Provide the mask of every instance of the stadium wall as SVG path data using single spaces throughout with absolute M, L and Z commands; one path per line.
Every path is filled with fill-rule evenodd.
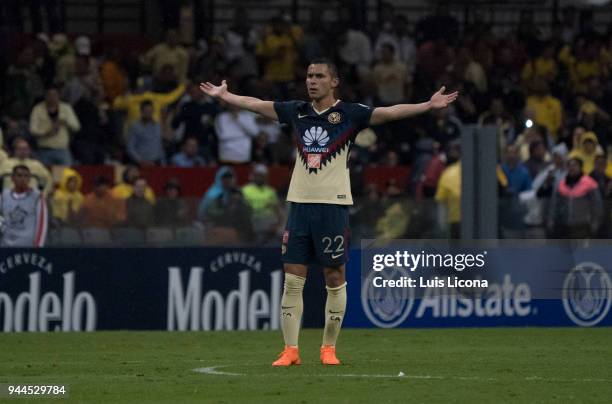
M 275 248 L 193 248 L 71 249 L 50 248 L 46 249 L 0 249 L 0 329 L 5 332 L 43 331 L 148 330 L 184 331 L 189 330 L 233 330 L 278 329 L 283 277 L 279 250 Z M 502 326 L 611 326 L 612 317 L 609 313 L 612 300 L 612 284 L 606 271 L 575 272 L 578 265 L 570 265 L 558 278 L 558 284 L 543 284 L 543 277 L 510 264 L 501 267 L 494 277 L 499 280 L 500 294 L 488 294 L 479 299 L 450 298 L 433 291 L 418 299 L 391 294 L 368 299 L 368 282 L 362 282 L 360 249 L 351 250 L 347 274 L 349 295 L 347 313 L 344 323 L 346 327 L 475 327 Z M 311 270 L 305 291 L 304 327 L 322 327 L 324 308 L 324 289 L 321 270 Z M 564 299 L 536 299 L 535 291 L 544 287 L 563 289 Z M 584 256 L 582 262 L 601 269 L 611 262 L 609 254 Z

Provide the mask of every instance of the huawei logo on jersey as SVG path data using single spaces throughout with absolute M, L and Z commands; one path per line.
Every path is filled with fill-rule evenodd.
M 309 174 L 316 174 L 335 158 L 339 152 L 350 146 L 351 141 L 354 133 L 354 128 L 348 128 L 335 137 L 330 144 L 330 137 L 325 129 L 321 127 L 312 127 L 305 131 L 302 137 L 303 146 L 298 149 L 301 160 Z
M 329 150 L 325 147 L 329 141 L 329 137 L 327 131 L 320 127 L 312 127 L 306 130 L 303 137 L 303 141 L 305 146 L 304 151 L 308 153 L 324 153 Z

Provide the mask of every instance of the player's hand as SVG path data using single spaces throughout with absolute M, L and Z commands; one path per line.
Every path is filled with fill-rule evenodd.
M 439 91 L 432 95 L 430 102 L 431 107 L 435 109 L 444 108 L 457 99 L 458 93 L 457 91 L 453 93 L 449 94 L 443 94 L 446 88 L 442 86 Z
M 226 80 L 223 80 L 220 86 L 216 86 L 209 82 L 204 83 L 200 83 L 200 89 L 206 94 L 214 98 L 219 98 L 223 96 L 227 91 L 227 85 Z

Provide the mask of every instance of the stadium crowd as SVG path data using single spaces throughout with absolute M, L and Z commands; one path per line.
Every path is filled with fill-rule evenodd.
M 198 82 L 227 80 L 233 92 L 274 100 L 307 99 L 304 83 L 306 63 L 314 57 L 325 56 L 337 62 L 342 82 L 339 99 L 376 106 L 423 101 L 442 85 L 461 94 L 451 107 L 405 121 L 365 130 L 358 137 L 351 155 L 353 192 L 358 202 L 352 209 L 353 228 L 357 237 L 458 237 L 460 225 L 461 174 L 459 137 L 465 125 L 497 125 L 499 150 L 500 237 L 514 238 L 533 237 L 612 237 L 612 138 L 610 117 L 612 101 L 612 26 L 605 33 L 594 30 L 592 9 L 564 8 L 550 28 L 535 24 L 532 11 L 522 11 L 517 26 L 501 35 L 476 12 L 470 24 L 462 26 L 443 5 L 411 27 L 407 18 L 386 4 L 377 23 L 367 28 L 341 10 L 336 22 L 321 21 L 315 12 L 305 24 L 296 23 L 283 13 L 263 26 L 251 25 L 243 10 L 236 10 L 232 26 L 208 38 L 185 38 L 170 26 L 163 40 L 140 55 L 126 54 L 114 47 L 101 49 L 86 36 L 38 33 L 0 72 L 3 85 L 0 101 L 2 151 L 0 165 L 4 186 L 9 186 L 11 169 L 20 163 L 29 167 L 38 186 L 47 192 L 54 226 L 151 228 L 202 225 L 207 229 L 206 239 L 222 243 L 276 243 L 283 221 L 282 192 L 267 185 L 268 165 L 291 165 L 295 154 L 290 129 L 256 115 L 213 102 L 198 89 Z M 219 166 L 215 181 L 194 206 L 180 197 L 181 184 L 170 180 L 162 195 L 155 195 L 138 169 L 154 165 L 185 167 Z M 80 176 L 71 165 L 126 165 L 121 182 L 113 187 L 113 178 L 96 177 L 94 191 L 83 196 Z M 373 166 L 397 167 L 410 165 L 411 177 L 405 184 L 390 180 L 382 188 L 364 181 L 363 170 Z M 236 184 L 233 166 L 252 165 L 252 182 L 241 188 Z M 65 167 L 55 183 L 48 168 L 52 165 Z

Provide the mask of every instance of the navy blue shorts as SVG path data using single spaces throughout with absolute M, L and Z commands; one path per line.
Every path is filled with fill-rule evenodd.
M 349 228 L 349 222 L 348 205 L 343 205 L 312 203 L 302 203 L 290 202 L 288 219 L 282 242 L 282 262 L 287 263 L 308 265 L 314 262 L 326 267 L 337 267 L 347 262 L 348 258 Z

